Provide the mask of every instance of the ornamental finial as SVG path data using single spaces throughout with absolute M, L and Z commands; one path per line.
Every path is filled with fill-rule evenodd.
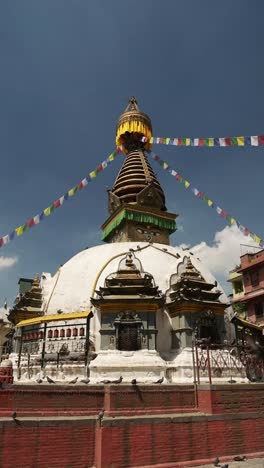
M 132 96 L 130 100 L 129 101 L 127 108 L 126 107 L 125 112 L 132 111 L 138 111 L 139 113 L 139 108 L 137 102 L 137 100 L 135 96 Z

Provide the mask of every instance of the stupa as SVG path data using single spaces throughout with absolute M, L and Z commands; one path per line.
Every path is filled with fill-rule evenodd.
M 133 97 L 117 122 L 116 143 L 125 154 L 124 163 L 108 195 L 109 216 L 102 226 L 102 238 L 106 243 L 81 251 L 66 263 L 53 275 L 45 272 L 34 280 L 27 291 L 20 294 L 10 314 L 15 330 L 13 341 L 13 352 L 10 357 L 13 363 L 15 383 L 31 381 L 48 376 L 55 381 L 69 381 L 76 377 L 83 379 L 89 376 L 91 384 L 122 378 L 124 383 L 134 379 L 142 383 L 152 383 L 161 378 L 166 383 L 193 381 L 192 342 L 194 337 L 210 339 L 219 344 L 225 341 L 224 313 L 227 306 L 227 298 L 213 276 L 201 262 L 187 251 L 170 245 L 170 236 L 176 229 L 176 215 L 167 211 L 164 192 L 147 158 L 147 153 L 151 145 L 141 137 L 152 137 L 152 126 L 150 118 L 138 108 L 137 100 Z

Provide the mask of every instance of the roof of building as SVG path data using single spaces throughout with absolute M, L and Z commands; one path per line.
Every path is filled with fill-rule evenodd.
M 242 258 L 248 256 L 248 261 L 246 264 L 245 260 L 242 260 L 242 263 L 240 267 L 237 271 L 238 273 L 243 272 L 248 269 L 255 267 L 257 265 L 264 263 L 264 251 L 262 250 L 256 254 L 246 254 L 240 258 Z
M 258 329 L 256 330 L 262 331 L 263 327 L 263 326 L 248 321 L 241 318 L 237 315 L 234 315 L 233 319 L 232 317 L 232 321 L 237 321 L 241 326 L 251 328 Z
M 20 321 L 16 326 L 18 328 L 32 325 L 36 325 L 41 323 L 56 322 L 56 321 L 80 319 L 80 318 L 84 318 L 88 317 L 91 313 L 91 311 L 83 311 L 81 312 L 73 312 L 65 314 L 66 313 L 60 313 L 47 315 L 33 318 Z

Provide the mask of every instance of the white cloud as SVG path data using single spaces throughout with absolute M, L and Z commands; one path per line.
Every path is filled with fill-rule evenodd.
M 216 232 L 213 242 L 211 246 L 204 241 L 190 249 L 203 263 L 209 270 L 211 272 L 217 276 L 220 275 L 227 278 L 230 270 L 240 263 L 240 244 L 244 244 L 252 246 L 258 246 L 249 236 L 244 236 L 242 232 L 235 226 L 227 226 L 221 231 Z
M 12 267 L 13 265 L 17 263 L 18 260 L 17 257 L 8 257 L 0 256 L 0 270 L 6 268 Z

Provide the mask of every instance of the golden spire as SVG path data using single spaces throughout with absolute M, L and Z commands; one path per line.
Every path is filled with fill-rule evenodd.
M 165 196 L 158 180 L 153 171 L 152 167 L 142 151 L 135 150 L 128 154 L 115 181 L 114 185 L 111 192 L 120 199 L 121 203 L 136 204 L 136 203 L 142 205 L 142 200 L 138 200 L 138 196 L 142 191 L 142 190 L 151 185 L 153 186 L 154 190 L 158 192 L 158 198 L 156 195 L 156 203 L 159 202 L 159 208 L 164 211 L 165 209 Z M 150 202 L 153 203 L 153 198 L 148 197 L 144 202 L 149 199 Z

